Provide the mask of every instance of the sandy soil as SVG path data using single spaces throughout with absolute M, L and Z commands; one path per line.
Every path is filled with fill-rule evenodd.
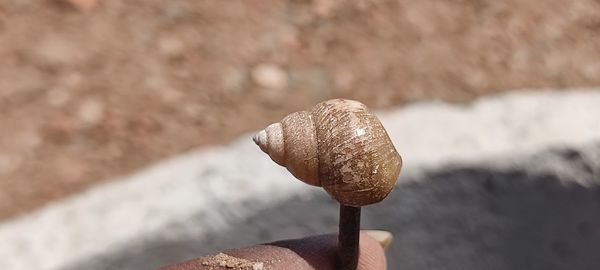
M 243 132 L 256 129 L 281 118 L 286 113 L 307 107 L 321 100 L 337 97 L 358 99 L 377 109 L 427 99 L 441 99 L 458 102 L 507 89 L 546 87 L 558 88 L 597 85 L 600 80 L 600 7 L 597 1 L 528 0 L 424 1 L 354 1 L 350 4 L 340 1 L 197 1 L 43 0 L 0 0 L 0 200 L 0 220 L 40 207 L 49 201 L 83 190 L 95 183 L 125 174 L 157 160 L 198 146 L 223 143 Z

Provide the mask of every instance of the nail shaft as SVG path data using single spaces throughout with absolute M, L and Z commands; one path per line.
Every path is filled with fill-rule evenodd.
M 338 270 L 356 270 L 358 261 L 359 242 L 360 234 L 360 223 L 361 207 L 356 207 L 348 206 L 340 204 L 339 228 L 338 243 Z

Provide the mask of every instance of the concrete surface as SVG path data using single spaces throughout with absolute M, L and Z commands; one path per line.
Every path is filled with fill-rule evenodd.
M 381 112 L 381 118 L 406 163 L 397 188 L 383 203 L 364 209 L 363 227 L 392 230 L 397 238 L 388 253 L 391 269 L 600 269 L 600 229 L 600 94 L 599 90 L 575 92 L 517 93 L 486 98 L 465 106 L 436 103 L 413 104 L 397 111 Z M 228 248 L 260 242 L 335 231 L 337 220 L 336 205 L 319 189 L 309 187 L 295 180 L 283 169 L 278 167 L 251 142 L 249 134 L 227 146 L 195 151 L 163 162 L 124 179 L 92 189 L 25 216 L 0 224 L 0 269 L 148 269 Z

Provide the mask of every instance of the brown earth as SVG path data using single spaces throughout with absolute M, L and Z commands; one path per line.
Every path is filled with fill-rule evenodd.
M 292 111 L 308 107 L 321 100 L 337 97 L 358 99 L 373 107 L 380 108 L 426 99 L 440 99 L 458 102 L 507 89 L 547 87 L 557 88 L 596 85 L 600 82 L 600 6 L 597 1 L 531 0 L 495 1 L 491 0 L 359 1 L 226 1 L 18 0 L 0 0 L 0 220 L 40 207 L 49 201 L 83 190 L 95 183 L 120 176 L 160 159 L 195 147 L 226 142 L 240 133 L 256 129 Z

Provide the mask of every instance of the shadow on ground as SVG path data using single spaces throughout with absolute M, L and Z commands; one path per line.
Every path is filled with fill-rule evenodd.
M 415 270 L 430 269 L 469 270 L 474 269 L 501 270 L 585 270 L 600 269 L 600 185 L 598 160 L 584 153 L 591 151 L 597 154 L 600 147 L 596 146 L 583 152 L 572 150 L 551 151 L 560 161 L 557 166 L 573 168 L 576 173 L 567 177 L 556 172 L 555 167 L 544 164 L 548 159 L 533 157 L 522 164 L 503 169 L 484 166 L 461 167 L 455 166 L 416 177 L 396 190 L 381 204 L 365 208 L 363 212 L 364 228 L 388 229 L 395 234 L 395 240 L 388 251 L 389 269 L 402 269 Z M 113 252 L 78 262 L 64 269 L 152 269 L 165 264 L 188 259 L 220 250 L 254 243 L 335 231 L 337 220 L 337 206 L 322 193 L 313 196 L 297 197 L 258 212 L 249 218 L 232 223 L 230 227 L 214 233 L 181 239 L 139 239 Z M 198 216 L 188 221 L 201 226 L 209 222 Z M 544 170 L 530 170 L 538 165 L 548 167 Z M 591 183 L 584 187 L 577 182 Z

